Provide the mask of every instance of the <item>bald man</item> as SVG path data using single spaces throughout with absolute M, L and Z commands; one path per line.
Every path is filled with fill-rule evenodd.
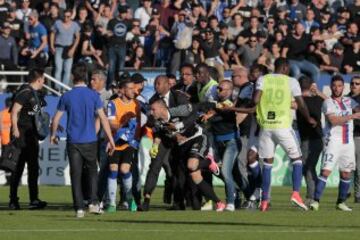
M 154 143 L 153 148 L 157 148 L 158 152 L 157 155 L 152 158 L 147 175 L 146 180 L 144 187 L 144 202 L 142 207 L 145 212 L 149 210 L 151 194 L 155 189 L 161 168 L 163 167 L 167 176 L 167 178 L 165 182 L 164 199 L 166 203 L 171 203 L 171 178 L 173 174 L 172 169 L 169 162 L 169 158 L 171 157 L 171 149 L 175 144 L 174 140 L 161 133 L 154 136 L 161 140 L 160 144 Z M 156 77 L 154 85 L 155 91 L 156 92 L 149 102 L 151 104 L 156 101 L 162 99 L 165 103 L 168 108 L 176 107 L 180 105 L 189 104 L 189 101 L 185 94 L 179 92 L 171 90 L 171 89 L 167 75 L 160 75 Z M 180 206 L 179 208 L 184 208 L 184 206 Z M 151 120 L 150 118 L 149 123 L 150 125 Z
M 172 116 L 164 101 L 160 99 L 155 101 L 151 105 L 150 112 L 153 118 L 158 122 L 155 129 L 175 142 L 173 148 L 176 153 L 176 170 L 183 169 L 180 173 L 176 171 L 177 181 L 176 190 L 179 191 L 174 193 L 174 204 L 179 204 L 180 209 L 173 209 L 176 210 L 185 210 L 184 199 L 186 187 L 191 187 L 192 194 L 194 197 L 199 190 L 205 197 L 216 203 L 216 211 L 222 211 L 225 209 L 225 205 L 216 195 L 212 186 L 203 179 L 202 170 L 204 169 L 208 169 L 211 163 L 206 157 L 209 149 L 209 142 L 206 134 L 203 134 L 203 129 L 194 121 L 190 124 L 182 124 L 183 118 Z M 187 185 L 186 176 L 190 176 L 191 182 Z M 178 126 L 179 122 L 182 127 L 170 128 L 171 125 Z M 192 112 L 193 116 L 198 114 L 196 112 Z M 236 130 L 236 125 L 234 120 L 234 127 Z

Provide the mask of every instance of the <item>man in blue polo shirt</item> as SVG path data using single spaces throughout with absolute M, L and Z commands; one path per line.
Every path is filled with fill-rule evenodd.
M 109 141 L 108 148 L 111 155 L 116 146 L 113 139 L 108 121 L 103 109 L 103 105 L 98 93 L 88 88 L 86 84 L 87 70 L 85 64 L 80 64 L 73 67 L 72 73 L 74 88 L 70 91 L 64 94 L 60 99 L 58 104 L 57 111 L 54 117 L 52 126 L 51 143 L 56 144 L 57 142 L 56 131 L 63 113 L 67 113 L 67 153 L 69 157 L 70 171 L 74 207 L 76 212 L 76 217 L 84 217 L 84 208 L 82 178 L 83 170 L 86 169 L 88 178 L 86 182 L 90 185 L 88 187 L 91 200 L 89 207 L 89 213 L 100 213 L 97 196 L 97 139 L 95 123 L 96 116 L 99 117 L 105 133 Z

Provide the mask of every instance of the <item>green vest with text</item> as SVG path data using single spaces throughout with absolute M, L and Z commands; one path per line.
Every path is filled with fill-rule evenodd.
M 198 84 L 198 97 L 200 102 L 205 102 L 206 99 L 205 98 L 207 93 L 214 85 L 218 85 L 218 82 L 212 79 L 210 79 L 210 81 L 204 86 L 202 88 L 200 84 Z
M 291 106 L 291 102 L 292 98 L 290 86 L 290 80 L 288 76 L 279 74 L 268 74 L 263 77 L 263 86 L 262 93 L 260 101 L 257 106 L 256 110 L 257 116 L 257 120 L 262 129 L 283 129 L 290 128 L 292 123 Z

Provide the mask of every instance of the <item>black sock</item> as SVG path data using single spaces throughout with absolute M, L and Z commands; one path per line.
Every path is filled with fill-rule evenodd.
M 214 201 L 216 203 L 220 201 L 220 200 L 216 195 L 213 188 L 206 182 L 203 180 L 198 184 L 197 185 L 199 189 L 205 197 L 209 199 Z

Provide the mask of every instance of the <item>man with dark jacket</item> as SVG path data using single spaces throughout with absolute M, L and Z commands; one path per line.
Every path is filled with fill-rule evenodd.
M 180 91 L 184 93 L 188 98 L 191 103 L 196 103 L 200 100 L 198 100 L 197 92 L 197 88 L 194 76 L 194 69 L 193 65 L 189 64 L 185 64 L 181 67 L 180 71 L 181 77 L 181 81 L 172 88 L 175 90 Z
M 150 166 L 148 171 L 144 188 L 144 202 L 142 207 L 144 211 L 148 211 L 150 202 L 151 195 L 156 186 L 161 167 L 164 167 L 167 176 L 167 180 L 165 183 L 165 192 L 167 187 L 166 185 L 170 184 L 170 179 L 172 175 L 171 166 L 170 168 L 169 160 L 171 149 L 174 145 L 174 141 L 161 134 L 158 136 L 162 143 L 153 142 L 152 151 L 158 154 L 153 154 Z M 184 94 L 177 91 L 170 90 L 169 82 L 167 77 L 163 75 L 159 75 L 155 80 L 155 89 L 156 93 L 154 95 L 150 100 L 150 104 L 160 99 L 162 99 L 166 104 L 168 108 L 172 108 L 181 105 L 190 103 Z

